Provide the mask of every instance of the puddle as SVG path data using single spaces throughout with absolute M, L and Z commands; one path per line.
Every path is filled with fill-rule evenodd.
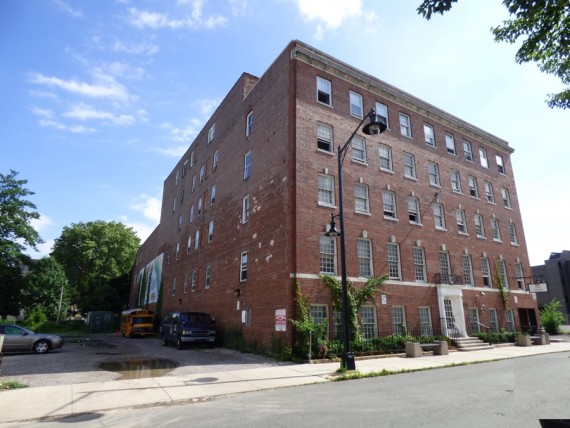
M 121 374 L 120 380 L 146 378 L 159 377 L 164 375 L 178 366 L 176 362 L 168 359 L 135 359 L 122 361 L 106 362 L 99 365 L 103 370 L 116 372 Z

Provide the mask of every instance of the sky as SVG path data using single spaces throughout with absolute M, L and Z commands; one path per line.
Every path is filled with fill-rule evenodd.
M 563 87 L 557 78 L 541 73 L 536 64 L 517 64 L 514 59 L 519 44 L 495 43 L 490 29 L 510 17 L 500 0 L 460 0 L 449 13 L 426 21 L 415 12 L 420 0 L 53 0 L 1 0 L 0 11 L 0 174 L 15 170 L 34 194 L 31 198 L 42 218 L 32 223 L 45 242 L 27 253 L 37 258 L 48 255 L 65 226 L 99 220 L 121 222 L 134 229 L 142 242 L 159 223 L 163 181 L 243 71 L 260 77 L 291 40 L 298 39 L 509 142 L 514 149 L 512 161 L 531 266 L 541 264 L 554 252 L 570 249 L 570 226 L 560 222 L 570 211 L 567 187 L 570 182 L 570 111 L 549 109 L 545 102 L 547 94 L 559 92 Z

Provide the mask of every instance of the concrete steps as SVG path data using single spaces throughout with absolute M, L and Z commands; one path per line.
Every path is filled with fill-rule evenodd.
M 493 346 L 489 344 L 484 342 L 480 339 L 472 337 L 463 337 L 454 339 L 454 342 L 457 350 L 465 352 L 470 351 L 486 350 L 494 348 Z

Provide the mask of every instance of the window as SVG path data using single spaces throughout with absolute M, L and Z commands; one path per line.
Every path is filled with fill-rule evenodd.
M 324 234 L 320 236 L 320 273 L 331 274 L 336 274 L 336 242 L 335 238 L 326 236 Z
M 508 230 L 511 244 L 516 245 L 518 245 L 518 240 L 516 232 L 516 228 L 514 223 L 509 223 L 508 226 Z
M 405 317 L 405 312 L 403 307 L 392 307 L 392 316 L 393 334 L 398 335 L 403 335 L 407 334 L 406 322 Z
M 212 205 L 215 203 L 217 187 L 214 184 L 211 188 L 210 195 L 210 205 Z
M 471 334 L 480 333 L 480 326 L 478 310 L 477 308 L 470 308 L 469 311 L 470 328 Z
M 207 138 L 208 144 L 212 142 L 215 136 L 215 122 L 210 128 L 208 132 L 208 140 Z
M 355 196 L 355 211 L 361 213 L 370 213 L 369 197 L 369 193 L 368 186 L 361 184 L 356 184 L 354 188 Z
M 436 145 L 433 126 L 428 124 L 424 124 L 424 133 L 425 143 L 430 146 L 432 147 L 436 147 Z
M 404 113 L 400 113 L 399 115 L 400 127 L 400 131 L 401 135 L 410 138 L 412 138 L 410 117 Z
M 449 254 L 447 251 L 440 251 L 439 256 L 440 274 L 442 283 L 450 284 L 453 282 L 451 277 L 451 273 L 452 274 L 450 265 Z
M 182 204 L 184 200 L 185 193 L 185 189 L 183 186 L 181 189 L 180 203 Z
M 196 184 L 197 178 L 195 173 L 192 178 L 192 192 L 194 192 L 196 188 Z
M 251 175 L 251 170 L 252 156 L 251 152 L 248 152 L 244 157 L 244 180 L 249 178 Z
M 333 309 L 333 327 L 334 329 L 333 334 L 333 338 L 336 340 L 343 340 L 343 327 L 344 325 L 342 319 L 342 311 L 337 309 Z
M 462 209 L 457 209 L 455 213 L 456 215 L 456 219 L 458 231 L 461 234 L 466 234 L 468 233 L 466 221 L 465 217 L 465 213 Z
M 463 282 L 465 285 L 472 286 L 474 285 L 473 280 L 473 276 L 471 258 L 468 254 L 463 254 L 462 256 Z
M 379 149 L 380 165 L 380 169 L 382 170 L 391 172 L 392 170 L 392 156 L 391 147 L 390 147 L 386 145 L 380 144 Z
M 170 264 L 171 262 L 171 257 L 172 249 L 169 249 L 167 253 L 167 264 Z
M 178 231 L 180 231 L 182 226 L 183 220 L 183 215 L 181 214 L 179 214 L 178 219 Z
M 334 206 L 335 202 L 334 197 L 334 180 L 332 176 L 328 175 L 320 174 L 318 178 L 318 204 L 328 206 Z
M 208 242 L 212 242 L 213 238 L 214 228 L 214 220 L 211 220 L 208 225 Z
M 179 182 L 180 172 L 181 171 L 177 170 L 175 176 L 175 185 L 178 185 Z
M 440 187 L 440 182 L 438 166 L 437 164 L 432 162 L 428 162 L 428 168 L 429 184 L 435 186 Z
M 175 259 L 178 260 L 180 259 L 180 244 L 178 241 L 176 245 Z
M 195 243 L 194 241 L 195 250 L 198 250 L 200 246 L 200 231 L 199 229 L 195 231 Z
M 484 184 L 485 194 L 487 202 L 494 204 L 495 202 L 493 187 L 491 183 L 489 182 L 485 182 Z
M 512 309 L 508 309 L 505 311 L 506 327 L 507 331 L 510 332 L 515 332 L 515 325 L 513 311 Z
M 430 307 L 419 307 L 420 334 L 422 336 L 432 336 L 433 334 L 431 315 Z
M 487 153 L 485 149 L 481 148 L 479 148 L 479 154 L 481 166 L 485 168 L 488 168 L 488 162 Z
M 484 227 L 483 218 L 481 214 L 476 213 L 474 216 L 474 220 L 476 236 L 479 238 L 485 238 L 485 234 Z
M 366 239 L 357 239 L 357 251 L 359 271 L 359 276 L 361 277 L 368 278 L 373 276 L 372 261 L 372 257 L 371 242 Z
M 426 276 L 426 271 L 425 256 L 424 249 L 420 247 L 412 247 L 412 254 L 414 266 L 415 277 L 415 281 L 418 282 L 425 283 L 427 275 Z
M 409 198 L 408 196 L 408 208 L 409 222 L 415 224 L 421 224 L 420 207 L 418 198 L 410 196 Z
M 389 242 L 387 245 L 386 249 L 389 279 L 398 280 L 402 279 L 401 278 L 400 261 L 400 257 L 398 244 Z
M 190 160 L 190 168 L 195 164 L 195 160 L 196 154 L 194 149 L 191 153 Z
M 182 174 L 183 178 L 185 176 L 189 167 L 189 161 L 187 158 L 183 163 Z
M 483 281 L 483 285 L 488 288 L 492 287 L 492 283 L 491 278 L 489 261 L 487 257 L 482 257 L 481 260 L 481 268 Z
M 356 117 L 361 118 L 363 117 L 363 104 L 362 95 L 350 91 L 350 113 L 351 115 Z
M 496 162 L 499 174 L 505 175 L 505 169 L 503 157 L 500 155 L 496 155 Z
M 396 219 L 396 205 L 395 194 L 394 192 L 386 190 L 382 192 L 384 218 Z
M 317 102 L 330 106 L 332 106 L 332 87 L 331 82 L 321 77 L 317 77 Z
M 381 103 L 376 102 L 375 109 L 376 114 L 384 118 L 385 118 L 387 127 L 389 130 L 389 125 L 388 108 L 387 106 Z
M 453 135 L 449 134 L 446 133 L 445 136 L 446 147 L 448 154 L 455 155 L 456 155 L 456 151 L 454 139 Z
M 187 254 L 189 254 L 191 250 L 192 242 L 192 235 L 189 235 L 187 241 Z
M 501 191 L 502 198 L 504 207 L 510 209 L 512 208 L 511 203 L 510 195 L 508 189 L 504 188 L 502 188 Z
M 497 273 L 497 279 L 502 282 L 501 283 L 505 289 L 509 288 L 507 275 L 506 272 L 506 268 L 504 260 L 500 259 L 496 261 Z
M 172 212 L 175 212 L 176 210 L 176 197 L 177 196 L 173 197 L 172 210 Z
M 197 287 L 198 273 L 197 271 L 193 271 L 192 276 L 191 289 L 192 291 L 196 291 Z
M 469 175 L 468 180 L 470 192 L 471 197 L 476 198 L 478 199 L 479 197 L 477 182 L 477 179 L 474 177 Z
M 404 175 L 407 179 L 408 178 L 416 179 L 416 169 L 415 158 L 412 154 L 406 153 L 404 153 Z
M 317 149 L 331 153 L 333 152 L 333 132 L 331 126 L 323 123 L 317 123 Z
M 362 306 L 360 309 L 360 316 L 361 322 L 362 332 L 364 339 L 368 341 L 374 339 L 378 334 L 377 328 L 376 313 L 376 308 L 373 306 Z
M 327 323 L 327 331 L 328 329 L 328 308 L 326 305 L 316 304 L 312 304 L 310 307 L 310 316 L 312 321 L 317 324 L 322 324 Z
M 209 289 L 210 288 L 211 278 L 211 274 L 212 268 L 211 266 L 207 266 L 205 272 L 205 285 L 204 283 L 205 289 Z
M 354 136 L 352 139 L 352 159 L 357 162 L 362 163 L 366 163 L 366 142 L 364 138 L 360 136 Z
M 197 214 L 199 217 L 202 213 L 203 207 L 203 197 L 201 197 L 198 199 L 197 208 Z
M 212 171 L 216 171 L 219 161 L 219 152 L 217 149 L 214 153 L 213 157 L 212 170 Z
M 461 188 L 460 176 L 459 172 L 455 170 L 451 170 L 450 174 L 452 191 L 457 193 L 461 193 L 462 189 Z
M 246 119 L 246 137 L 248 137 L 252 134 L 253 126 L 253 111 L 251 111 L 247 114 Z
M 517 261 L 514 265 L 516 278 L 517 284 L 519 289 L 524 290 L 525 290 L 524 274 L 523 273 L 522 264 L 518 262 Z
M 199 177 L 200 183 L 204 182 L 205 178 L 205 165 L 202 165 L 200 169 Z
M 445 221 L 443 205 L 438 203 L 434 204 L 433 205 L 434 220 L 436 229 L 444 230 L 446 229 L 445 225 Z
M 172 287 L 172 291 L 171 295 L 174 296 L 175 296 L 176 292 L 176 278 L 173 279 Z
M 247 195 L 243 197 L 242 202 L 242 214 L 241 223 L 244 224 L 248 223 L 249 219 L 250 205 L 249 195 Z
M 496 309 L 492 308 L 491 307 L 488 311 L 489 319 L 489 331 L 492 332 L 497 333 L 499 332 L 499 328 L 498 324 L 497 317 Z
M 194 220 L 194 204 L 192 204 L 190 208 L 189 218 L 189 222 L 192 223 Z
M 240 264 L 240 282 L 246 281 L 247 279 L 247 268 L 248 254 L 247 252 L 243 252 L 241 253 Z
M 501 238 L 500 234 L 499 223 L 498 219 L 494 218 L 491 218 L 491 228 L 493 239 L 494 241 L 501 242 Z
M 189 279 L 189 275 L 185 273 L 184 278 L 183 292 L 186 293 L 188 292 Z
M 473 156 L 471 143 L 466 141 L 463 141 L 463 145 L 464 155 L 465 160 L 470 161 L 468 162 L 473 162 Z

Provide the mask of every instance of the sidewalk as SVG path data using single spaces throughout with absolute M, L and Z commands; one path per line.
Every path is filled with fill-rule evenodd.
M 131 380 L 89 383 L 18 389 L 0 392 L 0 424 L 4 423 L 46 418 L 136 406 L 149 406 L 177 402 L 204 400 L 215 396 L 283 387 L 328 382 L 334 379 L 339 362 L 319 364 L 303 364 L 185 376 L 169 376 Z M 406 358 L 401 356 L 360 360 L 355 361 L 357 370 L 363 374 L 385 370 L 397 372 L 402 371 L 442 367 L 454 364 L 461 364 L 515 358 L 559 352 L 570 352 L 570 342 L 553 342 L 549 345 L 524 347 L 512 346 L 504 346 L 482 351 L 464 352 L 450 352 L 449 355 L 437 356 L 428 355 L 418 358 Z

